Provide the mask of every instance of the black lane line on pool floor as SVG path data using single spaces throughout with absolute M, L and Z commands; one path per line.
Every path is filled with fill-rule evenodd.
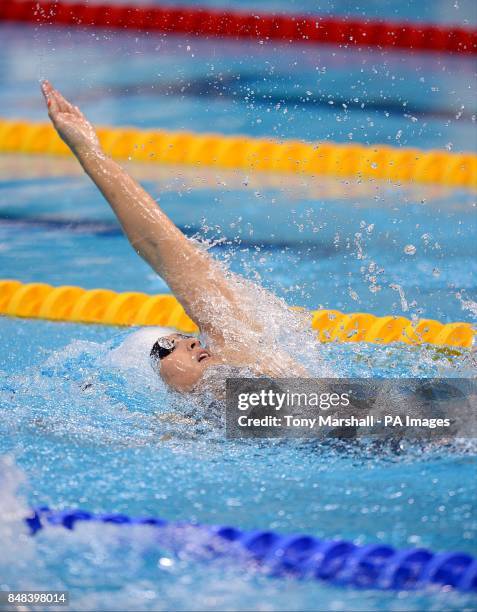
M 416 104 L 405 99 L 367 99 L 357 96 L 339 96 L 320 92 L 316 95 L 304 93 L 293 94 L 274 91 L 270 89 L 259 90 L 265 79 L 271 76 L 267 74 L 236 74 L 228 76 L 222 75 L 217 79 L 202 77 L 180 81 L 143 83 L 97 87 L 87 91 L 83 90 L 74 96 L 82 104 L 102 99 L 106 96 L 170 96 L 191 97 L 238 101 L 242 103 L 277 106 L 277 104 L 285 106 L 326 108 L 342 111 L 358 110 L 367 112 L 373 111 L 406 117 L 412 116 L 426 118 L 437 118 L 449 120 L 475 121 L 475 112 L 462 109 L 433 108 Z
M 63 219 L 47 217 L 33 217 L 4 214 L 0 213 L 0 227 L 5 227 L 59 231 L 92 235 L 100 237 L 124 237 L 124 233 L 118 224 L 85 219 L 81 220 Z M 327 242 L 305 241 L 296 242 L 279 240 L 266 242 L 261 240 L 253 241 L 241 238 L 237 241 L 223 237 L 217 241 L 217 237 L 203 237 L 203 231 L 200 227 L 188 226 L 177 226 L 187 237 L 196 237 L 200 235 L 204 238 L 213 242 L 211 249 L 220 248 L 253 249 L 257 247 L 268 250 L 295 249 L 308 249 L 317 255 L 330 257 L 338 253 L 339 249 Z

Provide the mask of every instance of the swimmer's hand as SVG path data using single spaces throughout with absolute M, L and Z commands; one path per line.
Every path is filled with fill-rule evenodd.
M 86 119 L 77 106 L 75 106 L 65 99 L 60 92 L 53 88 L 51 84 L 47 81 L 43 81 L 41 87 L 47 104 L 49 117 L 59 135 L 75 154 L 98 152 L 102 151 L 98 138 L 94 129 L 90 122 Z

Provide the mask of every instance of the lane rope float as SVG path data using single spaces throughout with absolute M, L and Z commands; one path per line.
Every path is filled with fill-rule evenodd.
M 87 27 L 102 27 L 138 31 L 186 34 L 196 36 L 280 41 L 338 45 L 345 48 L 368 48 L 373 47 L 405 50 L 449 52 L 463 54 L 477 54 L 477 30 L 468 28 L 448 27 L 438 24 L 413 24 L 408 22 L 374 21 L 328 17 L 282 14 L 250 13 L 209 9 L 205 7 L 139 6 L 76 3 L 56 1 L 45 1 L 3 0 L 0 4 L 0 21 Z
M 116 525 L 125 527 L 142 525 L 155 528 L 158 546 L 172 544 L 166 533 L 161 540 L 162 533 L 171 528 L 176 532 L 174 540 L 176 552 L 181 549 L 181 530 L 188 530 L 182 537 L 182 546 L 187 547 L 187 537 L 192 529 L 201 534 L 201 544 L 207 551 L 207 558 L 227 558 L 252 561 L 274 577 L 290 577 L 322 580 L 343 586 L 404 591 L 429 588 L 446 590 L 450 588 L 468 592 L 477 591 L 477 559 L 464 552 L 444 552 L 436 553 L 424 548 L 397 549 L 385 544 L 358 545 L 346 540 L 325 540 L 302 534 L 285 535 L 272 531 L 261 530 L 247 531 L 231 526 L 209 526 L 184 522 L 176 523 L 153 517 L 131 517 L 121 514 L 96 514 L 80 510 L 54 511 L 45 507 L 35 510 L 25 521 L 33 535 L 47 527 L 63 527 L 71 531 L 82 522 Z
M 188 333 L 199 331 L 196 324 L 188 317 L 183 308 L 172 294 L 150 295 L 139 292 L 118 292 L 101 288 L 88 290 L 75 286 L 54 286 L 44 283 L 22 283 L 16 280 L 0 280 L 0 315 L 60 321 L 127 326 L 160 326 L 169 327 Z M 465 322 L 457 322 L 444 324 L 432 319 L 421 319 L 413 321 L 401 316 L 386 316 L 380 317 L 367 313 L 344 314 L 336 310 L 317 310 L 310 312 L 312 329 L 317 332 L 317 338 L 322 342 L 367 342 L 381 344 L 400 342 L 414 345 L 425 343 L 444 346 L 468 348 L 473 345 L 476 331 L 472 324 Z
M 383 145 L 340 144 L 329 142 L 308 143 L 296 140 L 277 141 L 251 137 L 161 130 L 151 131 L 134 128 L 114 127 L 99 127 L 97 131 L 100 142 L 106 153 L 114 158 L 140 162 L 154 162 L 164 164 L 177 164 L 268 172 L 365 178 L 463 187 L 477 189 L 477 155 L 470 153 L 458 153 L 436 150 L 425 151 L 413 148 L 395 148 Z M 50 123 L 41 123 L 0 119 L 0 153 L 17 153 L 63 155 L 71 155 L 67 146 L 63 143 Z

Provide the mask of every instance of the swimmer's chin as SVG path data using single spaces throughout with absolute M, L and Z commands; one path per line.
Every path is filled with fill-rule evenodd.
M 202 404 L 213 399 L 223 402 L 226 400 L 226 381 L 230 378 L 251 378 L 256 376 L 250 369 L 244 366 L 233 366 L 219 361 L 214 357 L 210 356 L 210 360 L 204 360 L 209 366 L 204 370 L 204 374 L 191 391 Z

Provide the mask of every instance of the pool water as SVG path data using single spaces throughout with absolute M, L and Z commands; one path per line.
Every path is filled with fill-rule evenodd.
M 119 604 L 129 609 L 222 609 L 238 605 L 261 609 L 257 602 L 265 600 L 268 609 L 283 609 L 285 587 L 288 609 L 318 609 L 342 609 L 353 609 L 365 600 L 367 609 L 423 609 L 463 609 L 474 600 L 452 593 L 436 595 L 408 594 L 394 608 L 391 595 L 345 591 L 314 582 L 283 584 L 240 567 L 204 564 L 199 542 L 177 559 L 154 545 L 151 534 L 111 527 L 98 534 L 97 526 L 80 527 L 76 533 L 52 530 L 39 533 L 18 556 L 18 533 L 23 531 L 19 518 L 26 506 L 48 505 L 57 509 L 79 507 L 98 512 L 119 512 L 214 524 L 234 524 L 244 528 L 268 528 L 287 533 L 311 533 L 320 537 L 345 537 L 361 543 L 385 542 L 399 547 L 425 546 L 435 550 L 463 550 L 475 554 L 477 525 L 474 502 L 475 444 L 468 441 L 441 449 L 380 449 L 364 446 L 344 448 L 310 442 L 254 441 L 225 441 L 222 423 L 185 400 L 173 399 L 147 366 L 147 358 L 116 353 L 127 332 L 111 328 L 3 319 L 1 323 L 5 357 L 1 362 L 2 452 L 15 459 L 15 465 L 3 465 L 3 479 L 10 481 L 11 501 L 2 501 L 6 525 L 12 533 L 5 550 L 13 559 L 2 565 L 3 580 L 16 588 L 36 588 L 46 584 L 67 589 L 79 609 L 118 609 Z M 326 347 L 325 358 L 353 375 L 383 375 L 398 370 L 400 375 L 433 375 L 443 370 L 461 376 L 466 364 L 439 359 L 429 349 L 360 347 L 357 351 L 343 345 Z
M 193 535 L 187 549 L 177 556 L 157 545 L 148 528 L 83 525 L 73 532 L 50 529 L 30 538 L 21 520 L 34 505 L 158 516 L 171 519 L 350 539 L 358 543 L 384 542 L 400 548 L 419 546 L 477 554 L 476 441 L 461 441 L 442 448 L 376 448 L 365 443 L 348 447 L 299 441 L 225 441 L 222 416 L 169 393 L 149 367 L 145 345 L 137 330 L 1 318 L 0 387 L 0 539 L 0 588 L 69 590 L 73 609 L 430 610 L 475 610 L 475 598 L 456 593 L 388 593 L 344 589 L 317 582 L 273 579 L 241 563 L 213 562 Z M 60 29 L 1 26 L 2 116 L 45 119 L 36 81 L 45 75 L 76 100 L 95 122 L 315 140 L 320 139 L 468 150 L 475 147 L 475 66 L 472 59 L 289 46 L 251 44 L 76 30 L 64 36 Z M 129 168 L 189 236 L 204 235 L 213 254 L 232 268 L 269 288 L 293 305 L 440 319 L 476 321 L 475 193 L 439 187 L 310 177 L 260 175 L 144 164 Z M 105 203 L 72 160 L 0 155 L 0 278 L 159 293 L 169 289 L 132 251 Z M 433 347 L 332 345 L 322 346 L 323 366 L 342 376 L 476 376 L 475 352 L 450 357 Z M 453 22 L 473 19 L 471 4 L 438 2 L 437 20 Z M 376 14 L 387 4 L 388 16 L 422 19 L 431 11 L 426 2 L 417 16 L 411 3 L 375 3 Z M 294 3 L 293 10 L 313 10 L 312 3 Z M 327 4 L 323 11 L 344 11 L 341 3 Z M 264 8 L 288 7 L 283 3 L 267 2 Z M 344 110 L 342 101 L 361 101 Z

